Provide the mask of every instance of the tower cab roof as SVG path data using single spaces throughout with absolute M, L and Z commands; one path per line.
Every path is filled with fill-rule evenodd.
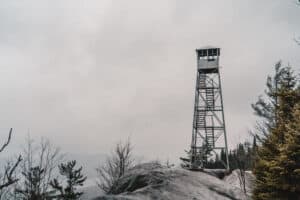
M 203 46 L 201 47 L 196 49 L 196 51 L 200 50 L 213 49 L 218 49 L 220 48 L 215 46 L 209 45 L 205 45 L 207 46 Z

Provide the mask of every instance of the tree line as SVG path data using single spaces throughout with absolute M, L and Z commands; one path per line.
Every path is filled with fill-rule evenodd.
M 235 149 L 229 150 L 228 154 L 229 162 L 229 167 L 230 171 L 237 169 L 243 168 L 245 170 L 252 170 L 254 164 L 254 160 L 256 156 L 257 148 L 256 137 L 253 137 L 253 141 L 252 144 L 249 142 L 239 143 Z M 215 159 L 211 159 L 206 163 L 205 168 L 214 169 L 222 169 L 227 163 L 225 150 L 222 149 L 220 153 L 216 155 Z

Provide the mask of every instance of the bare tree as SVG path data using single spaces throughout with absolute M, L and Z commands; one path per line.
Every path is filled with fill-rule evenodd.
M 237 168 L 237 174 L 239 181 L 241 190 L 246 194 L 246 174 L 247 162 L 249 162 L 249 157 L 248 159 L 247 154 L 249 154 L 248 150 L 247 145 L 239 144 L 236 150 L 236 152 L 234 152 L 234 161 Z M 246 150 L 245 148 L 246 146 Z
M 105 163 L 101 166 L 96 169 L 98 175 L 98 179 L 97 183 L 98 187 L 106 193 L 113 193 L 113 190 L 116 185 L 118 181 L 128 170 L 134 166 L 134 160 L 132 155 L 132 151 L 133 149 L 131 144 L 129 140 L 128 140 L 124 143 L 120 142 L 116 144 L 115 148 L 114 148 L 112 153 L 106 159 Z
M 17 158 L 17 160 L 13 162 L 9 161 L 6 164 L 4 168 L 4 172 L 0 174 L 0 198 L 2 198 L 2 196 L 10 190 L 7 190 L 8 187 L 14 184 L 19 180 L 16 176 L 15 173 L 17 168 L 22 160 L 22 158 L 20 154 Z M 0 153 L 2 153 L 6 148 L 9 144 L 11 140 L 12 134 L 12 127 L 9 132 L 8 137 L 5 143 L 2 145 L 0 149 Z
M 240 186 L 240 187 L 244 193 L 245 194 L 247 193 L 246 186 L 246 175 L 245 164 L 242 160 L 238 159 L 237 159 L 238 175 Z
M 55 170 L 59 163 L 63 160 L 63 156 L 60 152 L 60 149 L 54 146 L 46 139 L 42 138 L 38 144 L 34 143 L 34 141 L 28 137 L 26 145 L 23 149 L 23 155 L 24 159 L 21 164 L 22 183 L 16 187 L 16 192 L 22 199 L 35 200 L 35 199 L 42 200 L 47 199 L 51 193 L 51 189 L 50 184 L 51 180 L 57 175 Z

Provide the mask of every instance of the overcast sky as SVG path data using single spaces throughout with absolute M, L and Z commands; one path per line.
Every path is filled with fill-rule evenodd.
M 214 45 L 221 48 L 221 71 L 225 111 L 229 144 L 233 148 L 238 142 L 249 138 L 248 131 L 253 126 L 254 116 L 250 106 L 263 91 L 267 75 L 271 73 L 275 62 L 281 59 L 285 64 L 289 63 L 299 72 L 300 56 L 300 48 L 292 39 L 300 33 L 300 7 L 292 0 L 201 0 L 126 0 L 51 0 L 47 1 L 37 0 L 2 0 L 0 4 L 0 111 L 0 137 L 4 139 L 10 127 L 14 127 L 14 139 L 10 149 L 17 149 L 29 132 L 34 139 L 43 136 L 48 138 L 61 147 L 64 151 L 84 154 L 107 153 L 118 140 L 130 137 L 138 154 L 150 159 L 158 158 L 175 160 L 188 149 L 191 141 L 196 65 L 195 49 L 205 45 Z

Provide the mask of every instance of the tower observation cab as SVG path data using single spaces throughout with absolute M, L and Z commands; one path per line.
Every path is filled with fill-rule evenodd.
M 195 98 L 193 122 L 193 126 L 191 148 L 190 152 L 189 165 L 191 169 L 200 169 L 205 168 L 208 160 L 214 156 L 216 157 L 222 150 L 226 153 L 226 159 L 223 164 L 227 170 L 229 169 L 227 139 L 225 125 L 221 84 L 220 72 L 219 68 L 220 48 L 208 46 L 196 50 L 197 58 L 197 73 L 195 93 Z
M 219 60 L 220 52 L 220 48 L 210 47 L 204 47 L 200 49 L 198 49 L 196 50 L 197 54 L 198 65 L 198 69 L 202 71 L 203 72 L 209 73 L 212 72 L 216 72 L 217 69 L 218 71 L 219 65 Z

